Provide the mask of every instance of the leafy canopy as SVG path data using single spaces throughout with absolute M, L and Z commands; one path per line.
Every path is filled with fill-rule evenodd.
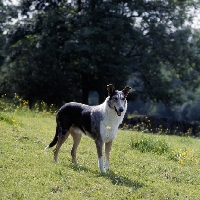
M 132 0 L 120 1 L 116 0 L 110 1 L 92 0 L 83 2 L 79 0 L 74 1 L 70 4 L 63 0 L 22 1 L 18 8 L 23 16 L 8 28 L 7 36 L 7 64 L 1 67 L 3 74 L 1 81 L 8 88 L 13 87 L 19 94 L 32 101 L 42 99 L 50 103 L 61 103 L 61 101 L 80 100 L 82 92 L 82 100 L 87 101 L 88 90 L 98 90 L 101 102 L 105 95 L 105 85 L 112 82 L 118 89 L 128 82 L 135 90 L 132 94 L 132 98 L 139 98 L 145 100 L 161 100 L 166 103 L 180 102 L 192 94 L 186 91 L 192 91 L 198 86 L 199 62 L 199 56 L 196 52 L 198 48 L 199 36 L 190 26 L 186 26 L 185 21 L 189 23 L 192 19 L 190 9 L 198 6 L 198 2 L 177 0 L 156 1 Z

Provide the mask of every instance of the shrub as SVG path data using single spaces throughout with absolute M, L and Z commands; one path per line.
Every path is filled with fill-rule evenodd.
M 162 154 L 168 152 L 169 150 L 170 149 L 168 144 L 163 140 L 157 140 L 159 139 L 153 140 L 156 138 L 145 137 L 145 136 L 139 139 L 132 139 L 131 142 L 131 147 L 135 149 L 140 150 L 142 152 L 152 152 L 158 154 Z

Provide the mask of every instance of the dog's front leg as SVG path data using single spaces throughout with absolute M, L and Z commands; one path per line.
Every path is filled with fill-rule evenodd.
M 98 158 L 99 167 L 101 172 L 104 173 L 106 172 L 104 168 L 104 164 L 102 155 L 102 151 L 103 143 L 102 139 L 98 139 L 96 140 L 95 141 L 96 146 L 97 150 Z
M 111 142 L 105 143 L 105 158 L 106 156 L 105 167 L 107 171 L 109 168 L 109 163 L 110 153 L 112 145 L 112 140 Z

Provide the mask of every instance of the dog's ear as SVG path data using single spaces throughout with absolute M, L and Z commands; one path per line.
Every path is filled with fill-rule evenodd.
M 110 85 L 107 85 L 108 96 L 112 95 L 114 93 L 115 89 L 113 85 L 112 84 L 108 84 Z
M 127 97 L 129 93 L 129 89 L 130 91 L 131 87 L 125 87 L 122 91 L 125 95 Z

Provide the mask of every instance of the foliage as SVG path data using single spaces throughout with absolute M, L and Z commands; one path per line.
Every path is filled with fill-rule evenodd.
M 22 111 L 25 111 L 30 112 L 28 104 L 30 103 L 26 100 L 25 100 L 19 96 L 15 93 L 15 95 L 13 99 L 7 98 L 7 95 L 5 94 L 2 95 L 0 99 L 0 111 L 1 111 L 3 116 L 4 116 L 3 112 L 5 112 L 13 113 L 11 112 L 18 113 Z M 47 103 L 43 101 L 37 101 L 37 102 L 33 104 L 32 111 L 32 112 L 39 113 L 39 112 L 42 113 L 52 114 L 56 112 L 57 111 L 57 107 L 53 104 L 47 105 Z M 9 119 L 2 117 L 1 120 L 3 119 L 5 121 L 12 121 L 12 119 L 8 118 Z
M 200 107 L 199 109 L 200 97 L 198 92 L 198 96 L 196 101 L 191 101 L 184 104 L 183 108 L 182 117 L 187 120 L 194 121 L 199 121 L 200 119 Z
M 132 94 L 131 99 L 139 98 L 143 100 L 149 100 L 160 101 L 170 104 L 179 103 L 191 96 L 194 90 L 199 84 L 199 57 L 197 53 L 199 41 L 199 34 L 192 30 L 190 26 L 186 26 L 184 22 L 192 22 L 191 9 L 199 7 L 197 1 L 135 1 L 131 0 L 121 1 L 72 1 L 71 4 L 61 0 L 53 1 L 40 1 L 22 1 L 17 9 L 21 11 L 23 17 L 9 27 L 6 35 L 7 41 L 7 63 L 1 67 L 2 76 L 0 81 L 2 89 L 15 90 L 22 97 L 29 100 L 30 105 L 37 100 L 43 100 L 49 104 L 54 103 L 60 104 L 64 101 L 78 100 L 87 103 L 89 90 L 97 90 L 100 102 L 104 101 L 106 84 L 113 83 L 117 88 L 126 83 L 130 75 L 129 83 L 136 89 Z M 184 93 L 186 89 L 191 92 Z
M 44 13 L 38 12 L 34 14 L 34 18 L 26 19 L 19 21 L 14 31 L 9 33 L 12 56 L 10 60 L 12 66 L 8 74 L 4 78 L 9 83 L 16 85 L 20 95 L 31 101 L 34 96 L 38 99 L 41 99 L 48 103 L 61 103 L 62 100 L 68 101 L 73 98 L 76 98 L 77 90 L 82 89 L 80 85 L 94 86 L 91 83 L 98 79 L 105 84 L 99 85 L 104 97 L 105 87 L 108 82 L 113 80 L 112 76 L 112 72 L 120 75 L 117 79 L 122 80 L 124 68 L 122 64 L 124 61 L 124 56 L 120 50 L 121 46 L 124 42 L 126 37 L 119 39 L 119 33 L 117 29 L 123 30 L 125 26 L 128 27 L 128 22 L 123 22 L 123 17 L 118 16 L 118 13 L 107 13 L 104 20 L 108 21 L 111 17 L 118 18 L 119 23 L 115 20 L 106 23 L 113 25 L 105 25 L 103 19 L 99 20 L 99 16 L 105 11 L 105 7 L 99 7 L 99 14 L 95 11 L 95 16 L 88 16 L 83 20 L 84 16 L 80 16 L 76 11 L 67 4 L 63 4 L 58 7 L 49 10 Z M 85 81 L 86 83 L 82 83 L 79 81 Z M 4 67 L 6 72 L 7 66 Z M 107 78 L 104 82 L 105 77 Z
M 196 137 L 200 137 L 200 124 L 197 122 L 191 122 L 184 120 L 178 120 L 174 118 L 170 117 L 166 117 L 151 115 L 153 116 L 141 115 L 129 115 L 129 118 L 125 118 L 121 126 L 123 130 L 124 129 L 132 130 L 141 131 L 145 133 L 150 133 L 165 134 L 172 135 L 185 136 Z
M 167 143 L 164 141 L 159 140 L 155 140 L 152 138 L 148 137 L 144 137 L 141 139 L 136 140 L 134 137 L 134 140 L 131 141 L 131 147 L 139 150 L 143 153 L 146 152 L 151 152 L 159 154 L 167 153 L 169 151 L 169 147 Z
M 164 139 L 158 136 L 157 135 L 152 137 L 152 134 L 142 134 L 138 135 L 137 133 L 136 137 L 132 137 L 131 139 L 131 143 L 130 144 L 133 149 L 136 149 L 143 153 L 151 153 L 161 155 L 163 154 L 171 160 L 172 160 L 179 163 L 179 164 L 184 165 L 196 164 L 199 162 L 198 159 L 198 153 L 197 153 L 193 150 L 185 148 L 184 150 L 174 150 L 168 142 Z M 183 141 L 185 140 L 184 138 Z
M 173 150 L 169 156 L 169 158 L 175 161 L 178 161 L 179 164 L 183 165 L 187 164 L 186 165 L 190 163 L 198 163 L 198 157 L 197 157 L 195 152 L 193 150 L 189 150 L 185 149 L 186 150 L 181 150 L 178 152 L 173 152 Z
M 7 66 L 3 66 L 4 74 L 4 79 L 6 79 L 7 88 L 14 84 L 16 89 L 22 97 L 29 100 L 30 104 L 38 100 L 43 100 L 49 104 L 54 103 L 61 103 L 62 100 L 69 101 L 74 95 L 74 89 L 73 84 L 75 87 L 76 79 L 72 79 L 70 75 L 74 72 L 66 74 L 65 70 L 63 70 L 63 65 L 57 56 L 61 50 L 58 43 L 62 42 L 59 37 L 56 37 L 55 31 L 56 23 L 60 20 L 61 16 L 57 16 L 59 15 L 55 13 L 54 17 L 50 12 L 49 15 L 43 17 L 38 14 L 35 18 L 27 19 L 20 21 L 16 24 L 16 28 L 8 35 L 12 35 L 9 45 L 12 46 L 12 55 L 10 58 L 10 62 L 12 62 L 12 67 L 9 68 L 9 74 L 6 73 Z M 71 88 L 67 93 L 64 88 Z M 50 27 L 46 29 L 42 27 Z M 55 37 L 51 37 L 53 34 Z M 65 15 L 64 13 L 61 14 Z
M 7 123 L 12 125 L 15 121 L 12 117 L 7 114 L 1 113 L 0 114 L 0 121 L 3 121 Z

